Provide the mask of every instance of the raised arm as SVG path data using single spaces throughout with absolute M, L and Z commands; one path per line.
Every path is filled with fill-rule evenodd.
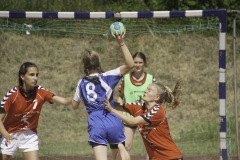
M 131 54 L 124 41 L 125 32 L 123 35 L 116 35 L 116 36 L 112 33 L 113 38 L 115 39 L 122 51 L 124 57 L 125 65 L 120 66 L 120 69 L 121 75 L 125 75 L 127 73 L 132 69 L 134 68 L 134 62 Z

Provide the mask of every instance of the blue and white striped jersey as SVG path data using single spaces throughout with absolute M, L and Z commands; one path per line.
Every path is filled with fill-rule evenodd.
M 112 105 L 112 107 L 114 103 L 113 98 L 113 91 L 115 87 L 119 81 L 122 77 L 120 73 L 120 68 L 115 68 L 117 69 L 111 70 L 101 74 L 95 73 L 90 75 L 91 78 L 98 77 L 98 80 L 89 80 L 88 78 L 84 77 L 83 78 L 79 80 L 75 95 L 74 96 L 74 100 L 78 102 L 83 101 L 86 107 L 87 112 L 90 114 L 95 111 L 104 110 L 105 106 L 103 102 L 104 102 L 105 97 L 107 97 Z

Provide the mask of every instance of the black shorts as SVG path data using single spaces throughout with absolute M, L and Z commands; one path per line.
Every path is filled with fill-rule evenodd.
M 92 147 L 93 148 L 100 145 L 106 146 L 108 146 L 104 144 L 100 144 L 90 141 L 89 141 L 89 143 Z M 118 149 L 118 144 L 109 144 L 111 149 Z M 121 143 L 124 145 L 125 147 L 125 141 Z
M 170 159 L 173 160 L 183 160 L 183 158 L 176 158 L 174 159 Z

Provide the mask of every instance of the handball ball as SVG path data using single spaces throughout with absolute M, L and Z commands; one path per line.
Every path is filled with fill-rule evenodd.
M 113 33 L 113 34 L 117 35 L 121 35 L 125 33 L 126 32 L 126 28 L 124 24 L 120 22 L 116 22 L 112 23 L 109 29 L 111 34 L 112 31 Z

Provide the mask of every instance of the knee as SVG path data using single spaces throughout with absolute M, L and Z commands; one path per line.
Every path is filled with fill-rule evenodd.
M 132 143 L 125 143 L 125 148 L 129 153 L 132 147 Z

